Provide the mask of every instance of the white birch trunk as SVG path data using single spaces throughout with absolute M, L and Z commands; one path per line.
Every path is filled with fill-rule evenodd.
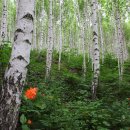
M 48 37 L 48 45 L 47 49 L 46 64 L 46 79 L 49 78 L 51 69 L 52 62 L 52 58 L 53 46 L 53 30 L 52 25 L 53 27 L 52 22 L 52 0 L 49 0 L 50 4 L 49 20 Z
M 36 0 L 35 1 L 35 8 L 34 21 L 34 29 L 33 38 L 33 42 L 32 49 L 36 49 L 37 47 L 37 34 L 36 25 L 37 21 L 36 12 Z
M 58 68 L 60 72 L 61 59 L 62 47 L 62 0 L 60 0 L 60 32 L 59 45 L 59 59 Z
M 118 9 L 116 11 L 116 18 L 117 30 L 118 40 L 119 54 L 118 52 L 119 56 L 119 62 L 118 60 L 119 64 L 119 77 L 121 81 L 122 79 L 123 71 L 124 57 L 124 45 L 123 36 L 121 24 L 120 17 Z
M 94 71 L 93 69 L 94 73 L 92 85 L 92 98 L 94 99 L 96 98 L 96 94 L 98 83 L 99 73 L 100 65 L 99 52 L 98 37 L 98 27 L 97 12 L 97 2 L 96 0 L 92 0 L 92 23 L 93 37 L 94 50 L 93 57 L 93 63 Z
M 84 79 L 86 77 L 86 49 L 85 50 L 86 46 L 85 46 L 85 35 L 84 32 L 85 30 L 84 27 L 82 27 L 82 47 L 84 48 L 82 50 L 83 51 L 83 76 L 84 76 Z M 84 26 L 84 25 L 83 25 Z
M 1 36 L 0 37 L 2 42 L 7 41 L 7 0 L 3 0 L 3 7 L 2 14 L 1 27 Z M 0 44 L 2 44 L 1 42 Z
M 40 34 L 40 39 L 39 46 L 38 50 L 42 50 L 43 48 L 44 32 L 45 32 L 44 29 L 44 18 L 45 14 L 44 7 L 44 0 L 43 1 L 42 6 L 42 10 L 40 20 L 41 25 Z M 44 46 L 44 48 L 45 48 L 45 47 Z
M 102 19 L 100 11 L 99 13 L 99 20 L 100 34 L 100 40 L 101 44 L 100 42 L 101 46 L 101 53 L 102 55 L 101 54 L 102 58 L 102 63 L 104 63 L 104 45 L 103 34 L 102 23 Z
M 34 14 L 34 0 L 19 0 L 18 10 L 18 14 L 17 19 L 16 28 L 14 36 L 14 42 L 10 59 L 9 64 L 6 70 L 2 87 L 0 87 L 0 130 L 15 130 L 18 118 L 19 109 L 21 102 L 21 98 L 22 92 L 26 77 L 27 71 L 27 67 L 30 61 L 30 53 L 32 41 L 33 26 Z

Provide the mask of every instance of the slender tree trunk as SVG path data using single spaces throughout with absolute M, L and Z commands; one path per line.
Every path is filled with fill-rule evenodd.
M 92 0 L 92 23 L 93 37 L 94 50 L 93 59 L 93 63 L 94 71 L 93 69 L 94 73 L 92 85 L 92 98 L 94 99 L 96 98 L 96 94 L 98 83 L 99 74 L 100 64 L 99 59 L 100 61 L 99 56 L 99 52 L 98 37 L 98 27 L 97 12 L 97 2 L 96 0 Z
M 85 42 L 86 44 L 85 39 L 85 30 L 86 24 L 85 20 L 86 22 L 85 13 L 85 8 L 84 11 L 83 16 L 84 18 L 82 24 L 82 39 L 83 53 L 83 75 L 85 80 L 87 68 L 86 67 L 86 46 Z
M 42 5 L 42 10 L 40 20 L 41 25 L 40 34 L 40 39 L 39 46 L 39 50 L 42 50 L 43 48 L 43 43 L 45 30 L 44 29 L 44 18 L 45 14 L 43 13 L 45 13 L 44 8 L 44 0 L 41 2 L 43 2 Z
M 120 76 L 119 74 L 120 78 L 119 76 L 120 80 L 122 80 L 123 71 L 124 57 L 124 45 L 123 36 L 121 24 L 120 17 L 118 9 L 116 9 L 116 17 L 117 31 L 118 40 L 119 54 L 119 62 L 118 60 L 120 67 L 119 68 L 119 72 Z
M 83 75 L 85 79 L 86 75 L 86 50 L 85 47 L 86 49 L 85 42 L 85 37 L 84 30 L 85 32 L 84 27 L 82 27 L 82 43 L 83 51 L 82 49 L 83 53 Z M 84 25 L 83 24 L 83 26 L 84 26 Z
M 50 4 L 50 8 L 49 21 L 48 36 L 48 45 L 47 49 L 46 64 L 46 79 L 49 78 L 51 69 L 52 62 L 52 58 L 53 46 L 53 30 L 52 25 L 53 27 L 52 22 L 52 0 L 49 0 Z
M 99 25 L 100 29 L 100 39 L 101 49 L 101 53 L 102 55 L 101 54 L 102 58 L 102 63 L 104 63 L 104 44 L 103 35 L 102 22 L 102 17 L 100 11 L 99 13 L 99 21 L 100 27 Z
M 3 7 L 2 14 L 1 27 L 1 36 L 0 37 L 2 42 L 7 41 L 7 0 L 3 0 Z
M 33 38 L 33 42 L 32 49 L 36 49 L 37 47 L 37 32 L 36 25 L 37 21 L 36 12 L 36 2 L 37 4 L 36 0 L 35 1 L 35 9 L 34 22 L 34 29 Z
M 12 50 L 12 52 L 8 67 L 7 67 L 4 78 L 3 84 L 0 88 L 0 130 L 15 130 L 17 124 L 19 109 L 21 102 L 21 96 L 24 84 L 26 77 L 27 71 L 27 67 L 30 61 L 30 53 L 32 41 L 33 26 L 34 14 L 34 0 L 19 0 L 18 7 L 18 13 L 16 27 L 14 38 L 14 42 Z
M 62 46 L 62 0 L 60 0 L 60 35 L 59 44 L 60 42 L 59 47 L 59 61 L 58 68 L 60 71 L 61 60 Z

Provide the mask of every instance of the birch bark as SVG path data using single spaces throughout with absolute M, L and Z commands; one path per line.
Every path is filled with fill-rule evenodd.
M 92 0 L 92 23 L 93 37 L 94 50 L 93 57 L 93 66 L 94 70 L 93 68 L 94 74 L 92 84 L 92 98 L 94 99 L 96 98 L 96 94 L 98 83 L 99 74 L 100 64 L 99 59 L 100 61 L 99 56 L 99 52 L 98 37 L 98 27 L 97 12 L 97 0 Z
M 59 60 L 58 69 L 60 70 L 61 59 L 62 47 L 62 0 L 60 0 L 60 35 L 59 44 L 60 42 L 59 47 Z
M 41 26 L 40 35 L 40 39 L 39 50 L 42 50 L 43 49 L 43 45 L 44 35 L 45 30 L 44 29 L 44 18 L 45 14 L 44 7 L 44 0 L 43 1 L 42 6 L 42 10 L 40 20 Z
M 50 4 L 50 8 L 49 21 L 48 36 L 48 45 L 47 49 L 46 64 L 46 79 L 49 78 L 51 69 L 52 62 L 52 58 L 53 46 L 53 30 L 52 25 L 53 27 L 52 20 L 52 0 L 49 0 Z
M 1 27 L 1 41 L 3 42 L 7 40 L 7 0 L 3 0 L 3 7 L 2 14 Z
M 34 1 L 36 0 L 19 0 L 18 7 L 18 13 L 16 25 L 16 28 L 14 36 L 14 42 L 13 46 L 10 60 L 4 76 L 4 79 L 3 84 L 0 88 L 0 130 L 15 130 L 18 118 L 19 109 L 21 102 L 21 96 L 24 84 L 26 77 L 27 71 L 27 67 L 30 61 L 30 53 L 32 41 L 33 26 L 34 14 Z

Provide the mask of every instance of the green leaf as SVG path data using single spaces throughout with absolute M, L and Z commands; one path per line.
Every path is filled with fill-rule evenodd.
M 124 120 L 125 119 L 125 115 L 122 115 L 122 119 Z
M 111 126 L 110 125 L 108 122 L 104 121 L 103 120 L 103 124 L 107 126 Z
M 40 102 L 36 102 L 38 103 L 35 103 L 36 107 L 37 107 L 41 109 L 45 109 L 46 108 L 46 104 Z
M 20 118 L 20 120 L 21 124 L 25 124 L 27 121 L 27 120 L 24 114 L 22 114 Z
M 30 128 L 26 125 L 22 125 L 22 130 L 30 130 Z

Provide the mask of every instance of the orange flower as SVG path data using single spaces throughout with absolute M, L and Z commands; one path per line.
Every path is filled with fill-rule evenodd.
M 127 99 L 130 100 L 130 98 Z
M 32 120 L 28 119 L 30 120 L 27 120 L 27 124 L 31 125 L 32 124 Z
M 31 100 L 35 99 L 37 94 L 38 88 L 34 87 L 33 89 L 32 87 L 28 89 L 25 93 L 26 98 Z

